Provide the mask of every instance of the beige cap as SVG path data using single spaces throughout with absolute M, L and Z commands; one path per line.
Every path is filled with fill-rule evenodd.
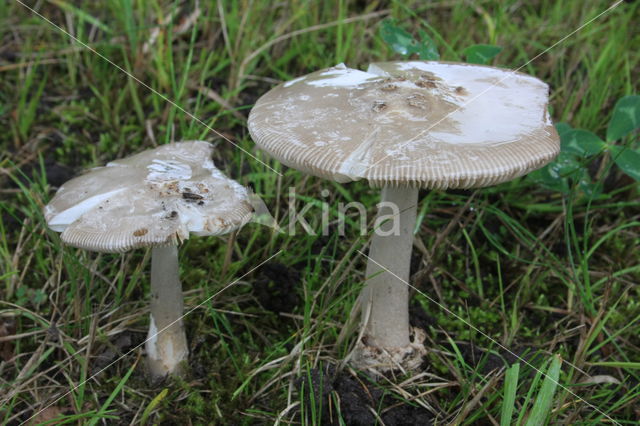
M 110 252 L 120 252 L 139 247 L 175 244 L 189 237 L 189 233 L 200 235 L 220 235 L 233 231 L 249 221 L 253 210 L 248 200 L 249 196 L 245 188 L 222 174 L 214 165 L 211 159 L 214 146 L 201 140 L 169 144 L 109 163 L 104 167 L 94 168 L 64 184 L 44 210 L 47 223 L 52 230 L 62 232 L 61 238 L 67 244 L 93 251 Z
M 248 122 L 250 133 L 258 146 L 286 165 L 307 173 L 341 182 L 367 179 L 372 186 L 406 185 L 430 188 L 464 188 L 488 186 L 521 176 L 549 162 L 559 153 L 559 139 L 547 112 L 548 86 L 534 77 L 498 68 L 458 63 L 412 61 L 373 63 L 367 73 L 340 65 L 310 74 L 279 85 L 260 98 L 252 110 Z

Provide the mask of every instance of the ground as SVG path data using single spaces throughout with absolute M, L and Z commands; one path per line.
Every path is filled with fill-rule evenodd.
M 144 369 L 144 341 L 148 324 L 149 250 L 121 254 L 96 254 L 67 247 L 45 225 L 41 210 L 62 183 L 85 169 L 167 142 L 200 138 L 216 143 L 215 162 L 228 176 L 253 189 L 282 227 L 288 226 L 288 189 L 294 187 L 298 202 L 365 202 L 370 225 L 379 193 L 362 182 L 340 185 L 300 174 L 263 155 L 254 145 L 246 129 L 246 117 L 256 99 L 277 83 L 342 62 L 360 70 L 375 60 L 396 60 L 434 53 L 425 48 L 403 56 L 387 35 L 415 37 L 417 45 L 435 48 L 443 61 L 471 60 L 465 49 L 477 43 L 503 48 L 489 63 L 520 70 L 549 83 L 551 119 L 605 137 L 618 99 L 639 92 L 640 5 L 636 2 L 595 1 L 580 3 L 548 1 L 308 2 L 125 0 L 23 2 L 12 0 L 0 3 L 0 279 L 0 423 L 161 424 L 446 424 L 535 424 L 536 419 L 554 424 L 635 424 L 640 418 L 640 233 L 640 195 L 634 175 L 614 164 L 615 146 L 638 150 L 638 131 L 628 134 L 594 154 L 575 160 L 568 151 L 560 160 L 575 168 L 554 177 L 541 173 L 482 190 L 421 191 L 412 269 L 412 323 L 426 329 L 429 351 L 420 374 L 386 376 L 377 381 L 341 362 L 355 342 L 355 335 L 340 336 L 363 282 L 364 259 L 356 250 L 365 250 L 369 236 L 358 236 L 356 222 L 340 237 L 332 221 L 329 235 L 307 235 L 299 225 L 291 236 L 252 222 L 234 235 L 218 238 L 192 237 L 179 248 L 186 309 L 197 308 L 184 319 L 190 344 L 189 373 L 184 379 L 150 383 Z M 311 208 L 306 217 L 312 228 L 320 230 L 321 208 Z

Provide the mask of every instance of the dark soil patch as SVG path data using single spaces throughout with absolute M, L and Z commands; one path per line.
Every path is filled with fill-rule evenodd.
M 22 185 L 29 187 L 32 182 L 40 182 L 43 174 L 47 182 L 55 191 L 63 184 L 77 175 L 73 168 L 57 161 L 52 154 L 54 148 L 50 148 L 44 155 L 44 160 L 42 164 L 36 159 L 23 165 L 15 175 L 17 182 L 12 179 L 8 179 L 7 183 L 9 188 L 18 188 Z M 58 140 L 57 134 L 54 134 L 51 139 Z M 52 147 L 59 144 L 56 142 L 52 142 Z
M 409 317 L 411 326 L 420 328 L 426 331 L 431 327 L 437 325 L 437 320 L 435 317 L 428 315 L 424 308 L 420 304 L 420 303 L 414 300 L 411 304 L 409 310 Z
M 456 341 L 457 350 L 461 353 L 463 360 L 470 366 L 477 369 L 482 374 L 487 374 L 503 367 L 507 368 L 511 365 L 518 362 L 523 363 L 518 357 L 519 357 L 535 366 L 539 365 L 541 362 L 536 355 L 536 351 L 531 348 L 522 345 L 508 348 L 508 350 L 498 347 L 491 350 L 481 347 L 470 341 Z M 431 327 L 437 326 L 437 319 L 429 315 L 421 305 L 414 300 L 409 309 L 410 319 L 410 324 L 414 327 L 420 328 L 428 332 Z M 448 341 L 441 341 L 442 346 L 452 352 L 454 352 L 454 348 L 450 345 Z
M 267 310 L 277 313 L 283 312 L 292 313 L 300 303 L 300 297 L 298 293 L 302 285 L 299 271 L 280 263 L 274 262 L 266 264 L 260 268 L 260 275 L 253 284 L 254 294 L 262 306 Z
M 112 340 L 96 354 L 91 367 L 91 374 L 96 375 L 100 374 L 112 364 L 120 357 L 125 354 L 134 347 L 142 342 L 146 336 L 140 333 L 134 333 L 126 331 L 120 334 Z
M 10 187 L 14 188 L 18 188 L 22 185 L 28 188 L 35 182 L 40 182 L 44 171 L 45 179 L 51 189 L 51 197 L 53 197 L 54 193 L 65 183 L 77 175 L 72 168 L 57 162 L 52 159 L 47 159 L 42 166 L 37 162 L 29 164 L 23 167 L 17 177 L 19 183 L 11 180 Z
M 44 168 L 47 181 L 53 188 L 58 188 L 77 174 L 73 170 L 73 169 L 63 164 L 58 163 L 51 159 L 44 162 Z
M 319 236 L 315 238 L 310 250 L 312 255 L 320 255 L 327 246 L 330 243 L 331 239 L 330 235 L 337 232 L 337 227 L 329 227 L 329 235 L 324 235 L 320 234 Z
M 518 358 L 508 352 L 504 351 L 499 355 L 493 352 L 490 352 L 478 346 L 472 342 L 456 342 L 456 345 L 466 363 L 471 366 L 478 368 L 481 374 L 487 374 L 492 371 L 498 370 L 503 367 L 507 367 L 513 363 L 518 362 Z
M 548 357 L 533 349 L 523 346 L 510 347 L 508 351 L 500 348 L 490 351 L 477 345 L 472 342 L 456 342 L 457 349 L 459 350 L 465 362 L 470 366 L 477 369 L 479 373 L 485 375 L 504 367 L 507 368 L 516 363 L 521 363 L 521 368 L 525 368 L 528 372 L 522 377 L 532 377 L 537 372 L 533 369 L 526 369 L 525 363 L 528 363 L 539 369 Z M 443 342 L 443 346 L 452 351 L 455 350 L 447 343 Z
M 0 212 L 3 227 L 4 227 L 7 232 L 7 236 L 12 234 L 15 236 L 19 235 L 21 229 L 24 223 L 24 219 L 20 217 L 24 216 L 24 213 L 16 211 L 16 209 L 10 212 L 4 209 L 3 208 Z
M 366 426 L 379 424 L 376 414 L 387 426 L 402 425 L 429 425 L 433 423 L 434 415 L 422 407 L 405 402 L 395 398 L 364 379 L 357 378 L 345 371 L 337 372 L 335 367 L 329 364 L 325 367 L 311 370 L 309 374 L 297 381 L 297 387 L 303 400 L 304 408 L 301 414 L 308 423 L 323 425 L 339 425 L 341 417 L 344 424 L 352 426 Z

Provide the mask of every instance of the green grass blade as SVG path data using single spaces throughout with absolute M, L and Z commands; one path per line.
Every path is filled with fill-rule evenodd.
M 96 417 L 92 418 L 88 425 L 92 426 L 97 424 L 104 416 L 108 414 L 107 410 L 110 405 L 115 398 L 120 392 L 137 366 L 137 360 L 122 378 L 106 400 L 96 415 Z
M 168 388 L 164 388 L 157 396 L 153 398 L 153 399 L 145 409 L 141 417 L 140 424 L 145 426 L 151 413 L 160 402 L 167 396 L 168 392 Z
M 531 411 L 529 418 L 527 419 L 526 426 L 535 426 L 545 424 L 551 410 L 553 403 L 553 399 L 557 386 L 562 362 L 562 358 L 558 355 L 555 355 L 548 369 L 535 402 Z
M 614 361 L 610 362 L 597 362 L 589 363 L 594 366 L 607 367 L 617 368 L 634 369 L 640 369 L 640 362 L 623 362 Z
M 70 3 L 62 0 L 48 0 L 52 3 L 64 10 L 76 16 L 79 20 L 87 23 L 94 26 L 107 33 L 111 33 L 111 29 L 105 24 L 82 9 L 77 7 Z
M 515 406 L 515 401 L 518 383 L 520 363 L 514 363 L 505 373 L 504 393 L 500 421 L 501 426 L 510 426 L 512 416 Z

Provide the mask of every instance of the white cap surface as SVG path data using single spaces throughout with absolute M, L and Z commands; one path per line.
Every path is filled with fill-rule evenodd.
M 109 163 L 105 166 L 92 169 L 64 184 L 43 211 L 49 228 L 62 233 L 61 238 L 67 244 L 93 251 L 120 252 L 144 246 L 175 244 L 189 237 L 189 233 L 200 235 L 220 235 L 233 231 L 249 221 L 253 210 L 250 204 L 247 190 L 239 184 L 223 175 L 214 165 L 211 159 L 214 146 L 201 140 L 169 144 Z
M 307 173 L 341 182 L 365 179 L 373 186 L 406 185 L 430 188 L 466 188 L 493 185 L 525 174 L 549 162 L 559 151 L 559 139 L 548 115 L 548 86 L 534 77 L 493 67 L 455 63 L 412 61 L 373 63 L 367 73 L 341 65 L 304 76 L 277 86 L 260 98 L 252 110 L 249 119 L 249 129 L 254 140 L 259 147 L 284 164 Z

